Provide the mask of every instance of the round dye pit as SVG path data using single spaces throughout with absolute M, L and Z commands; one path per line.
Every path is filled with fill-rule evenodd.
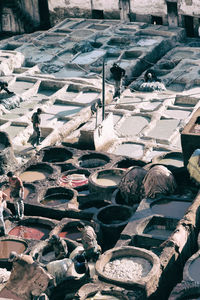
M 56 188 L 52 188 L 48 189 L 46 193 L 40 203 L 44 205 L 51 206 L 51 207 L 65 204 L 74 199 L 75 199 L 75 191 L 71 189 L 69 189 L 62 187 L 54 187 Z
M 12 235 L 20 237 L 26 239 L 44 240 L 47 238 L 50 231 L 50 229 L 46 226 L 41 224 L 39 225 L 33 225 L 29 226 L 21 225 L 15 227 L 11 230 L 9 231 L 9 235 Z
M 88 184 L 88 177 L 90 173 L 88 171 L 88 174 L 81 173 L 77 171 L 67 171 L 69 172 L 65 172 L 64 175 L 62 175 L 59 181 L 60 182 L 60 186 L 66 186 L 73 188 L 79 188 L 84 186 Z
M 45 149 L 43 150 L 44 154 L 42 161 L 45 162 L 49 162 L 54 163 L 59 162 L 63 162 L 71 158 L 73 154 L 71 152 L 64 148 L 56 147 L 50 147 L 52 148 Z
M 153 163 L 156 162 L 160 164 L 167 165 L 171 165 L 176 167 L 180 167 L 179 168 L 184 166 L 183 160 L 183 156 L 182 153 L 176 152 L 169 152 L 171 153 L 167 153 L 167 154 L 156 157 L 153 159 Z
M 139 257 L 134 257 L 126 256 L 128 257 L 118 258 L 113 260 L 109 262 L 104 266 L 104 270 L 103 271 L 105 275 L 114 278 L 118 280 L 124 280 L 137 281 L 146 276 L 150 271 L 152 267 L 152 265 L 147 259 Z
M 111 169 L 106 169 L 98 171 L 97 171 L 89 176 L 89 188 L 91 191 L 106 190 L 107 192 L 116 188 L 120 181 L 122 176 L 124 175 L 125 171 L 124 169 L 113 168 Z
M 107 156 L 102 154 L 94 153 L 92 154 L 84 155 L 78 159 L 78 161 L 79 167 L 86 168 L 96 168 L 104 166 L 108 163 L 110 162 L 110 158 Z
M 21 180 L 25 182 L 32 182 L 40 180 L 42 180 L 46 179 L 46 178 L 48 174 L 48 173 L 43 170 L 39 170 L 35 171 L 26 171 L 21 174 L 20 175 Z
M 82 235 L 80 231 L 77 231 L 79 230 L 75 227 L 70 227 L 72 228 L 63 228 L 62 232 L 59 233 L 59 236 L 63 238 L 67 238 L 73 240 L 73 241 L 77 241 L 77 240 L 81 239 L 81 235 Z
M 19 254 L 23 253 L 27 248 L 27 244 L 25 242 L 21 241 L 14 240 L 10 239 L 6 240 L 4 240 L 0 241 L 0 259 L 8 259 L 11 251 L 14 251 L 18 253 Z
M 92 200 L 90 201 L 89 201 L 81 205 L 79 205 L 79 208 L 84 211 L 86 212 L 93 213 L 93 214 L 98 212 L 97 211 L 101 208 L 104 207 L 110 204 L 109 201 L 103 200 L 95 200 L 97 201 Z
M 120 205 L 111 205 L 101 208 L 97 214 L 97 219 L 101 225 L 108 227 L 113 227 L 110 225 L 114 225 L 115 228 L 116 226 L 124 223 L 124 225 L 127 223 L 130 218 L 132 214 L 132 210 L 128 207 Z
M 152 212 L 155 214 L 158 214 L 175 218 L 181 219 L 184 215 L 191 204 L 191 202 L 181 201 L 171 201 L 167 199 L 162 199 L 158 201 L 157 201 L 151 205 Z

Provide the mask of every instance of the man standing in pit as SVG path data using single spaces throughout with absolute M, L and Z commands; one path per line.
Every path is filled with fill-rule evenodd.
M 114 63 L 110 70 L 111 73 L 113 78 L 115 81 L 115 89 L 113 98 L 118 97 L 120 97 L 122 83 L 122 79 L 125 75 L 125 70 L 118 65 L 116 64 L 118 63 Z
M 42 112 L 42 111 L 39 107 L 35 113 L 33 113 L 31 120 L 33 124 L 33 128 L 34 130 L 33 134 L 34 138 L 33 136 L 31 143 L 34 148 L 36 143 L 36 145 L 40 145 L 40 139 L 41 133 L 40 128 L 41 120 L 41 116 L 40 116 Z
M 0 93 L 3 89 L 4 90 L 8 93 L 6 94 L 15 94 L 13 92 L 9 91 L 7 87 L 8 87 L 8 83 L 3 81 L 0 81 Z
M 23 219 L 24 215 L 24 201 L 23 203 L 24 197 L 24 187 L 22 181 L 19 177 L 15 175 L 11 172 L 8 172 L 7 175 L 9 179 L 10 192 L 10 196 L 13 201 L 15 209 L 15 218 L 22 219 Z
M 2 191 L 0 191 L 0 227 L 2 228 L 1 232 L 2 230 L 2 235 L 5 235 L 5 225 L 3 215 L 4 208 L 6 207 L 6 202 L 7 194 L 6 194 Z

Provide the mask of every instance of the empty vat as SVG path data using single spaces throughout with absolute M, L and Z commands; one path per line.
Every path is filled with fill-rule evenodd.
M 88 168 L 88 169 L 92 168 L 92 169 L 104 166 L 108 163 L 110 162 L 110 160 L 109 156 L 99 153 L 89 153 L 91 154 L 86 154 L 78 158 L 78 166 L 82 168 Z
M 54 163 L 67 161 L 68 159 L 72 158 L 73 155 L 72 152 L 63 147 L 49 147 L 42 150 L 43 154 L 42 162 L 49 162 Z

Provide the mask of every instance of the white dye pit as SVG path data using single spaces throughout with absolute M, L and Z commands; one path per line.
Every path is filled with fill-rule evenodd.
M 179 124 L 179 120 L 171 119 L 167 120 L 163 119 L 158 121 L 156 126 L 149 132 L 148 136 L 152 138 L 166 140 L 168 140 L 177 128 L 178 124 Z
M 151 206 L 153 213 L 171 217 L 181 219 L 185 213 L 188 208 L 191 204 L 190 202 L 178 201 L 174 201 L 162 200 Z
M 181 119 L 185 119 L 189 116 L 191 112 L 190 111 L 180 110 L 168 109 L 165 114 L 166 114 L 166 116 L 173 118 Z
M 104 274 L 109 277 L 111 277 L 117 280 L 136 281 L 137 281 L 143 277 L 147 276 L 147 275 L 150 271 L 152 267 L 152 264 L 147 260 L 143 258 L 139 257 L 125 257 L 123 258 L 116 259 L 112 261 L 111 261 L 105 265 L 104 270 Z
M 104 55 L 105 55 L 105 51 L 103 50 L 95 50 L 90 52 L 84 53 L 83 53 L 77 56 L 72 62 L 72 63 L 85 65 L 87 64 L 91 64 Z
M 135 43 L 140 46 L 151 46 L 155 44 L 156 42 L 157 44 L 157 40 L 153 39 L 141 39 Z

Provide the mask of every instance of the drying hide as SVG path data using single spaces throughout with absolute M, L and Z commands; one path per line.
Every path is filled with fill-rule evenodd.
M 176 184 L 175 179 L 173 175 L 170 170 L 168 170 L 165 166 L 161 165 L 155 165 L 149 170 L 143 180 L 145 196 L 149 198 L 154 198 L 159 195 L 162 194 L 171 194 L 175 191 L 176 187 Z
M 137 166 L 135 166 L 128 170 L 121 179 L 118 185 L 119 190 L 122 197 L 126 205 L 132 205 L 139 202 L 143 197 L 143 189 L 142 182 L 147 172 L 146 170 L 141 167 Z

